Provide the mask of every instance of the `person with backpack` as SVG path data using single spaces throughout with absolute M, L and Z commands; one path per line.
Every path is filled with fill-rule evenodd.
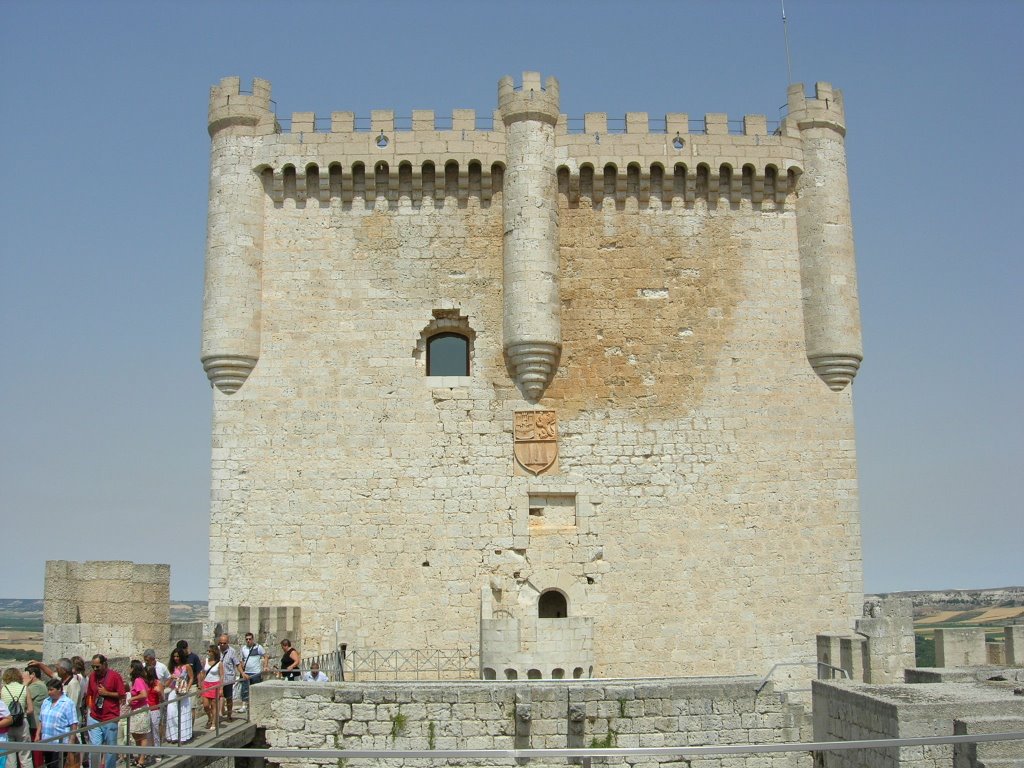
M 6 706 L 12 718 L 12 722 L 8 730 L 8 741 L 30 742 L 31 738 L 28 719 L 34 712 L 32 699 L 24 683 L 21 670 L 11 666 L 4 671 L 0 685 L 0 698 Z M 11 768 L 33 768 L 31 750 L 21 750 L 7 755 L 15 759 L 9 762 Z
M 8 708 L 4 702 L 0 699 L 0 745 L 9 741 L 8 736 L 8 732 L 13 722 L 13 719 Z M 6 768 L 7 758 L 7 752 L 0 753 L 0 768 Z

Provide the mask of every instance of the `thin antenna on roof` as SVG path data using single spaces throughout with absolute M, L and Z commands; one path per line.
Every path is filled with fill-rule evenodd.
M 784 0 L 780 0 L 782 9 L 782 20 L 784 33 L 786 54 L 786 59 L 788 80 L 787 85 L 793 82 L 791 63 L 788 31 L 787 20 L 785 11 Z

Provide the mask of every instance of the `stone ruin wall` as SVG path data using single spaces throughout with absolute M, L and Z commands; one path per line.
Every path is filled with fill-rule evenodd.
M 846 679 L 878 684 L 904 681 L 904 670 L 916 666 L 916 658 L 912 601 L 905 598 L 873 598 L 864 602 L 863 617 L 856 621 L 853 633 L 827 633 L 817 636 L 818 679 Z
M 799 742 L 810 737 L 802 707 L 788 703 L 769 686 L 758 692 L 758 678 L 718 678 L 685 680 L 625 680 L 573 683 L 447 683 L 297 684 L 267 683 L 251 688 L 252 717 L 264 727 L 269 746 L 357 750 L 507 749 L 593 747 L 649 747 Z M 706 758 L 692 756 L 685 761 L 695 768 L 811 768 L 807 753 L 779 753 Z M 678 756 L 630 756 L 622 759 L 627 766 L 678 762 Z M 563 759 L 531 759 L 530 765 L 566 765 Z M 468 765 L 509 765 L 508 760 L 487 761 L 469 760 Z M 281 760 L 281 765 L 315 765 L 315 758 L 292 761 Z M 428 768 L 447 764 L 445 760 L 416 760 Z M 398 765 L 400 761 L 376 760 L 377 764 Z
M 139 658 L 146 647 L 156 648 L 159 656 L 170 650 L 170 566 L 165 564 L 142 564 L 125 561 L 46 561 L 44 595 L 44 637 L 43 658 L 51 662 L 59 658 L 80 655 L 87 658 L 99 652 L 112 660 Z
M 986 733 L 1020 733 L 1024 727 L 1024 697 L 1013 693 L 1020 683 L 1000 675 L 991 680 L 980 679 L 906 684 L 873 685 L 855 682 L 813 682 L 813 741 L 845 741 L 928 737 Z M 973 768 L 988 765 L 1018 765 L 1024 758 L 1024 741 L 1010 741 L 976 744 L 932 744 L 858 749 L 816 753 L 816 768 Z
M 467 115 L 456 113 L 452 130 L 439 130 L 421 113 L 410 134 L 395 130 L 391 113 L 376 113 L 372 132 L 353 131 L 344 113 L 335 113 L 332 132 L 319 132 L 311 115 L 293 116 L 290 132 L 276 134 L 273 114 L 260 108 L 262 80 L 247 97 L 231 79 L 214 89 L 210 128 L 214 137 L 204 356 L 214 387 L 210 569 L 211 611 L 255 604 L 301 606 L 304 653 L 332 648 L 335 618 L 350 649 L 479 649 L 481 620 L 515 619 L 524 644 L 537 636 L 537 598 L 548 588 L 567 592 L 570 617 L 592 620 L 577 643 L 598 676 L 765 673 L 775 661 L 814 661 L 816 633 L 848 631 L 863 599 L 852 397 L 809 358 L 808 342 L 829 330 L 806 302 L 817 266 L 802 262 L 798 183 L 806 147 L 798 119 L 826 103 L 796 92 L 784 129 L 769 134 L 763 118 L 749 117 L 745 135 L 730 136 L 724 116 L 708 115 L 706 133 L 692 134 L 674 117 L 687 142 L 681 151 L 635 116 L 625 134 L 571 135 L 555 110 L 549 161 L 550 196 L 536 198 L 536 208 L 556 221 L 560 299 L 548 309 L 560 335 L 559 365 L 537 406 L 528 399 L 508 363 L 509 283 L 502 279 L 513 133 L 496 118 L 494 130 L 475 130 Z M 516 468 L 512 455 L 514 413 L 539 406 L 557 412 L 559 456 L 551 471 L 534 477 Z M 424 376 L 423 339 L 445 327 L 465 328 L 472 336 L 472 376 L 442 379 Z M 858 355 L 859 339 L 831 350 Z

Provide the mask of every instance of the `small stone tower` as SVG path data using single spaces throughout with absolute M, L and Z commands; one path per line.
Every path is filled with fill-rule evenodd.
M 549 384 L 556 368 L 561 349 L 558 232 L 558 211 L 556 197 L 555 127 L 559 116 L 559 93 L 557 79 L 549 76 L 543 89 L 539 72 L 524 73 L 522 87 L 516 90 L 512 77 L 501 78 L 498 90 L 498 105 L 506 131 L 507 168 L 505 178 L 503 211 L 505 224 L 503 250 L 504 348 L 514 380 L 529 401 L 538 401 Z
M 804 168 L 797 184 L 797 216 L 807 358 L 817 374 L 835 391 L 841 391 L 853 380 L 863 357 L 849 192 L 844 139 L 846 133 L 842 93 L 827 83 L 817 83 L 815 98 L 806 98 L 802 83 L 789 86 L 787 129 L 792 131 L 794 122 L 803 145 Z
M 275 133 L 276 122 L 270 108 L 270 85 L 266 80 L 254 79 L 252 93 L 240 93 L 238 78 L 227 78 L 211 89 L 208 128 L 211 139 L 211 166 L 208 209 L 207 246 L 201 360 L 210 382 L 227 395 L 236 392 L 246 380 L 259 358 L 261 339 L 261 272 L 263 221 L 263 189 L 258 175 L 253 172 L 256 136 Z

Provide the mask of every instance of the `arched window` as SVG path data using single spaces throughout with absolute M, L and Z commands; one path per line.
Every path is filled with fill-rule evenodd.
M 468 338 L 462 334 L 447 332 L 433 335 L 427 341 L 426 363 L 428 376 L 469 376 L 470 343 Z
M 470 376 L 472 365 L 476 332 L 470 325 L 468 316 L 461 315 L 459 308 L 437 308 L 432 311 L 433 318 L 420 332 L 413 351 L 413 355 L 423 367 L 427 376 L 433 378 L 457 378 Z
M 567 617 L 567 602 L 565 596 L 560 592 L 556 590 L 548 590 L 540 595 L 538 603 L 538 618 L 563 618 Z
M 493 668 L 485 667 L 483 670 L 483 680 L 496 680 L 496 673 Z

